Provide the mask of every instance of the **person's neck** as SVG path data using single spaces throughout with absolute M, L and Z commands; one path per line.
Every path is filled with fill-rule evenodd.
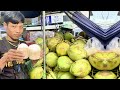
M 14 40 L 8 36 L 6 36 L 6 39 L 11 42 L 18 42 L 18 40 Z

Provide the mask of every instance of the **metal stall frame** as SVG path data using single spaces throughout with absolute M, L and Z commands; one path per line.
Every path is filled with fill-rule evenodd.
M 46 51 L 45 53 L 46 50 L 45 43 L 46 45 L 45 40 L 45 11 L 42 11 L 42 15 L 43 19 L 42 17 L 43 23 L 43 25 L 41 25 L 43 29 L 43 50 L 44 54 L 43 59 L 43 68 L 44 70 L 43 75 L 43 79 L 46 79 Z

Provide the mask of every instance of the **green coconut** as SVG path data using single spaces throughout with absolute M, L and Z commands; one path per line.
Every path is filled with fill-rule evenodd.
M 72 44 L 78 44 L 83 48 L 84 48 L 86 44 L 85 40 L 79 39 L 77 40 Z
M 69 71 L 70 67 L 73 62 L 68 56 L 62 56 L 58 58 L 57 64 L 60 71 Z
M 72 42 L 68 41 L 69 40 L 64 40 L 64 42 L 70 44 L 68 45 L 72 45 Z
M 46 45 L 45 51 L 46 50 L 45 54 L 48 54 L 49 53 L 49 49 Z
M 30 74 L 30 79 L 41 79 L 43 75 L 43 68 L 41 67 L 36 67 L 32 69 L 29 74 Z
M 90 56 L 89 57 L 89 61 L 93 67 L 99 70 L 111 70 L 115 69 L 118 65 L 119 67 L 120 61 L 120 56 L 113 52 L 98 52 Z
M 70 41 L 72 41 L 70 40 L 75 37 L 74 36 L 72 33 L 68 32 L 67 31 L 64 35 L 64 39 Z
M 56 51 L 58 56 L 62 56 L 67 55 L 67 52 L 70 46 L 68 43 L 62 42 L 58 44 L 56 48 Z
M 43 48 L 43 38 L 38 37 L 40 38 L 35 39 L 35 43 L 39 45 Z M 46 55 L 49 51 L 49 49 L 45 43 Z
M 34 67 L 38 67 L 42 66 L 43 62 L 43 58 L 39 60 L 34 64 L 33 68 Z
M 99 71 L 94 75 L 94 79 L 117 79 L 117 76 L 111 71 Z
M 43 48 L 43 38 L 38 37 L 40 38 L 35 39 L 35 43 L 42 46 Z
M 78 79 L 94 79 L 90 76 L 88 75 L 82 78 L 80 77 L 75 78 Z
M 87 57 L 87 53 L 85 49 L 80 46 L 80 44 L 73 44 L 73 46 L 72 44 L 67 52 L 68 56 L 73 60 L 75 61 L 80 59 L 85 58 Z
M 56 32 L 54 37 L 60 38 L 60 39 L 64 40 L 64 34 L 61 32 Z
M 60 70 L 57 74 L 57 75 L 58 80 L 65 72 L 61 71 Z
M 47 74 L 46 79 L 55 79 L 49 74 Z
M 59 72 L 59 68 L 58 65 L 54 67 L 53 71 L 55 72 Z
M 78 77 L 82 77 L 82 78 L 88 75 L 89 74 L 91 70 L 91 66 L 88 60 L 84 59 L 81 59 L 76 61 L 71 65 L 70 70 L 71 74 L 73 74 L 73 75 Z
M 120 79 L 120 77 L 116 78 L 119 79 Z
M 56 53 L 53 52 L 49 52 L 46 56 L 46 64 L 50 67 L 55 67 L 57 64 L 58 57 Z
M 61 39 L 54 37 L 50 38 L 47 42 L 47 45 L 50 51 L 51 51 L 55 52 L 56 50 L 56 48 L 57 44 L 61 42 Z
M 60 75 L 59 79 L 75 79 L 75 75 L 74 77 L 70 72 L 64 72 L 64 73 Z

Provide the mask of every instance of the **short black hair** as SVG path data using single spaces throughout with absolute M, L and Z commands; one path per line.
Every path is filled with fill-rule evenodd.
M 25 19 L 24 15 L 19 11 L 5 11 L 3 17 L 3 21 L 8 24 L 10 22 L 14 24 L 17 24 L 21 22 L 22 23 L 24 23 Z

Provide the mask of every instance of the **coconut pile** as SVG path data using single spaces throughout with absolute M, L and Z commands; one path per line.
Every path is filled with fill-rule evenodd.
M 93 37 L 89 39 L 85 39 L 84 37 L 74 37 L 71 33 L 67 32 L 63 34 L 62 32 L 56 32 L 54 37 L 48 38 L 46 38 L 46 46 L 45 44 L 46 52 L 45 50 L 46 58 L 46 79 L 119 79 L 119 73 L 120 55 L 120 47 L 119 38 L 115 38 L 108 44 L 106 48 L 105 48 L 97 38 Z M 35 67 L 30 71 L 30 75 L 31 79 L 41 79 L 43 76 L 43 66 L 42 68 L 43 61 L 43 57 L 37 61 L 33 67 Z M 43 51 L 43 39 L 41 38 L 37 38 L 35 41 L 35 43 L 41 47 Z M 30 57 L 35 60 L 35 56 L 36 57 L 37 57 L 37 53 L 33 54 L 31 53 L 29 57 Z M 113 71 L 116 70 L 115 72 Z
M 97 38 L 93 37 L 89 39 L 85 39 L 84 37 L 80 37 L 76 38 L 70 33 L 68 32 L 64 34 L 63 35 L 60 31 L 59 33 L 56 33 L 54 37 L 50 38 L 48 38 L 46 43 L 49 50 L 46 55 L 46 59 L 47 79 L 115 79 L 119 78 L 119 72 L 118 68 L 120 63 L 120 50 L 118 39 L 120 38 L 114 38 L 107 46 L 107 48 L 105 48 Z M 115 44 L 117 43 L 118 45 Z

